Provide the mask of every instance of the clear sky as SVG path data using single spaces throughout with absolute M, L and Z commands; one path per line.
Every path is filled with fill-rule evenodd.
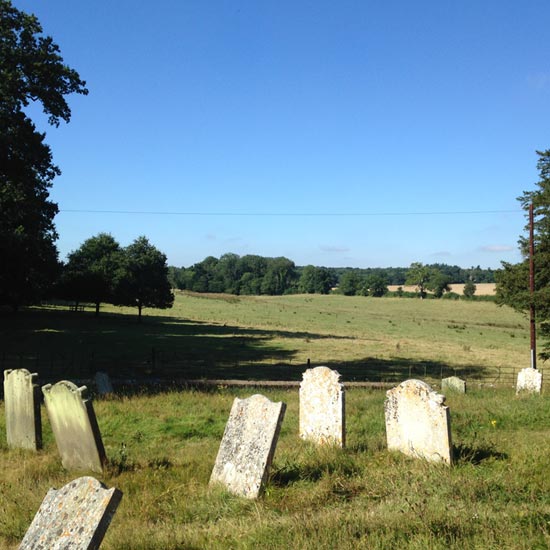
M 288 257 L 300 265 L 374 267 L 407 266 L 414 261 L 496 268 L 501 260 L 518 262 L 517 240 L 526 221 L 516 198 L 537 182 L 535 150 L 550 149 L 550 2 L 546 0 L 452 0 L 260 1 L 158 0 L 154 3 L 124 0 L 14 0 L 15 7 L 37 15 L 45 30 L 60 47 L 65 62 L 79 72 L 91 94 L 68 97 L 73 113 L 71 122 L 52 129 L 34 115 L 63 174 L 55 180 L 51 196 L 62 210 L 56 218 L 61 258 L 97 232 L 109 232 L 124 246 L 142 234 L 167 255 L 169 265 L 184 266 L 228 252 Z

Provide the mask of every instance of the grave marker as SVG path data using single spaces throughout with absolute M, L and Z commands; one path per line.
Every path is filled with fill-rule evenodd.
M 441 380 L 441 392 L 447 392 L 466 393 L 466 382 L 463 380 L 455 376 L 445 378 Z
M 433 391 L 428 384 L 418 380 L 408 380 L 388 391 L 385 403 L 385 414 L 388 450 L 399 450 L 407 455 L 425 459 L 431 461 L 452 464 L 452 449 L 450 423 L 450 416 L 448 407 L 444 405 L 445 397 Z
M 538 370 L 531 367 L 522 369 L 519 373 L 517 377 L 516 394 L 525 393 L 541 393 L 542 387 L 542 373 Z
M 108 374 L 101 371 L 97 371 L 94 378 L 98 394 L 101 395 L 108 395 L 114 393 L 114 389 L 112 383 Z
M 122 497 L 122 493 L 116 488 L 108 489 L 93 477 L 82 477 L 70 482 L 58 490 L 49 489 L 18 550 L 52 550 L 56 549 L 95 550 L 99 548 L 109 525 Z
M 19 448 L 37 451 L 42 445 L 42 435 L 39 388 L 36 382 L 38 375 L 25 369 L 4 370 L 4 391 L 6 426 L 7 443 L 9 448 Z
M 70 381 L 60 381 L 54 385 L 48 384 L 42 388 L 45 399 L 46 407 L 59 452 L 61 456 L 63 467 L 69 470 L 90 470 L 101 473 L 106 459 L 105 452 L 95 414 L 91 400 L 87 398 L 87 386 L 78 387 Z
M 210 480 L 210 484 L 221 483 L 225 485 L 229 491 L 240 496 L 253 499 L 258 497 L 263 489 L 268 476 L 286 406 L 284 402 L 274 403 L 262 395 L 254 395 L 246 399 L 235 398 L 225 429 Z
M 343 447 L 345 443 L 345 399 L 344 386 L 339 381 L 340 377 L 339 373 L 324 366 L 306 370 L 303 374 L 303 380 L 300 385 L 299 398 L 300 407 L 299 426 L 300 438 L 319 444 L 331 444 Z

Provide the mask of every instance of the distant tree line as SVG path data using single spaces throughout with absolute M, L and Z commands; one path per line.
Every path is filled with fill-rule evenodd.
M 310 265 L 298 269 L 294 262 L 284 257 L 277 257 L 273 258 L 254 255 L 239 256 L 232 253 L 222 255 L 219 259 L 210 256 L 188 268 L 169 267 L 169 279 L 175 288 L 197 292 L 224 293 L 243 295 L 281 295 L 291 293 L 311 293 L 328 294 L 336 283 L 337 278 L 333 270 L 323 267 L 317 267 Z
M 333 290 L 346 295 L 360 295 L 380 297 L 388 293 L 388 285 L 415 285 L 419 296 L 423 298 L 428 290 L 438 297 L 449 291 L 450 283 L 464 283 L 468 285 L 466 292 L 475 293 L 475 282 L 494 282 L 494 272 L 490 269 L 482 269 L 478 266 L 468 269 L 442 264 L 425 265 L 416 263 L 407 268 L 332 268 L 309 265 L 305 266 L 296 266 L 292 260 L 284 257 L 271 258 L 254 255 L 239 256 L 230 252 L 218 258 L 210 256 L 188 268 L 169 266 L 169 279 L 174 288 L 199 292 L 223 293 L 249 295 L 277 295 L 297 293 L 310 293 L 327 294 Z

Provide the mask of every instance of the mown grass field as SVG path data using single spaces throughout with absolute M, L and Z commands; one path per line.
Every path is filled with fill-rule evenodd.
M 516 398 L 512 389 L 475 389 L 465 395 L 448 395 L 456 462 L 451 469 L 386 451 L 383 409 L 384 391 L 357 389 L 347 391 L 348 447 L 344 450 L 314 447 L 298 439 L 298 390 L 262 390 L 271 400 L 284 400 L 288 406 L 265 495 L 255 502 L 235 497 L 216 487 L 208 488 L 208 481 L 234 395 L 245 397 L 253 392 L 220 387 L 210 392 L 184 391 L 95 400 L 95 408 L 110 464 L 100 479 L 108 486 L 117 486 L 125 494 L 102 546 L 105 550 L 247 549 L 251 548 L 344 549 L 542 549 L 550 546 L 550 402 L 547 396 Z M 6 449 L 4 410 L 0 402 L 0 549 L 16 549 L 49 487 L 59 487 L 81 474 L 63 471 L 44 411 L 45 447 L 38 454 Z
M 136 310 L 106 306 L 97 319 L 91 310 L 71 313 L 67 308 L 26 310 L 15 317 L 7 315 L 0 318 L 0 361 L 3 368 L 25 367 L 38 372 L 42 378 L 54 380 L 67 375 L 84 380 L 97 370 L 106 370 L 115 378 L 154 376 L 160 379 L 213 378 L 222 379 L 299 380 L 309 358 L 312 365 L 325 365 L 338 370 L 346 381 L 396 381 L 415 375 L 434 380 L 455 373 L 473 380 L 482 379 L 487 382 L 503 381 L 503 373 L 507 373 L 509 385 L 515 379 L 514 372 L 529 365 L 529 345 L 528 322 L 522 315 L 488 302 L 306 295 L 247 297 L 177 293 L 174 308 L 167 310 L 147 310 L 142 324 L 137 323 Z

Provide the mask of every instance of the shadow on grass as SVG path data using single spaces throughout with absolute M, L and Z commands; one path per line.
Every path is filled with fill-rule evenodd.
M 463 444 L 453 446 L 454 459 L 456 463 L 469 463 L 474 465 L 478 465 L 483 462 L 489 459 L 498 460 L 504 460 L 508 458 L 507 454 L 495 450 L 493 446 L 489 445 L 474 447 Z
M 341 449 L 334 449 L 334 457 L 324 459 L 320 457 L 316 460 L 307 461 L 299 464 L 295 463 L 287 464 L 271 471 L 270 481 L 274 486 L 284 487 L 300 481 L 311 482 L 317 481 L 323 477 L 335 474 L 339 476 L 349 477 L 359 473 L 359 469 L 350 455 L 343 453 Z
M 137 323 L 136 316 L 119 313 L 102 313 L 98 318 L 91 312 L 77 312 L 55 309 L 26 309 L 15 315 L 0 315 L 0 340 L 4 343 L 0 353 L 0 365 L 1 369 L 22 368 L 39 373 L 41 383 L 63 379 L 83 380 L 91 378 L 98 371 L 105 371 L 115 380 L 130 380 L 163 387 L 195 379 L 226 379 L 268 381 L 301 381 L 303 370 L 317 365 L 313 357 L 311 364 L 296 361 L 297 350 L 283 349 L 275 343 L 276 338 L 296 339 L 346 339 L 347 337 L 306 332 L 260 329 L 200 322 L 166 316 L 145 317 L 142 323 Z M 435 361 L 422 361 L 404 358 L 381 359 L 366 357 L 358 360 L 343 362 L 323 362 L 325 366 L 339 371 L 343 381 L 399 382 L 408 378 L 438 378 L 451 375 L 466 377 L 483 377 L 486 373 L 484 368 L 458 367 Z

